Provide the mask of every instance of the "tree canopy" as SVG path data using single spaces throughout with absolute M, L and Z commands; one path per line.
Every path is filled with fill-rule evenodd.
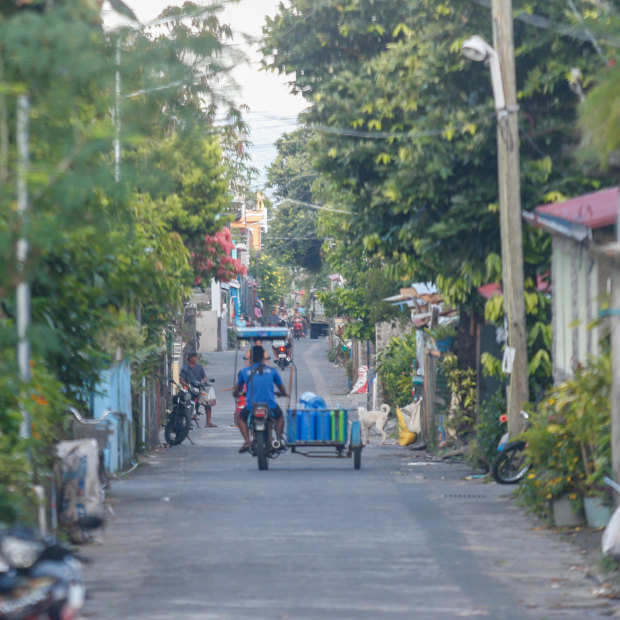
M 244 164 L 243 157 L 224 159 L 221 148 L 234 150 L 243 127 L 238 110 L 219 92 L 217 81 L 229 71 L 221 59 L 231 30 L 217 19 L 216 7 L 201 7 L 191 2 L 164 11 L 165 24 L 145 30 L 138 26 L 107 34 L 102 28 L 98 3 L 80 0 L 34 3 L 39 10 L 14 10 L 19 2 L 0 11 L 0 226 L 0 342 L 9 348 L 15 344 L 15 286 L 23 277 L 29 281 L 32 293 L 31 339 L 34 355 L 61 383 L 67 397 L 86 404 L 102 368 L 110 364 L 109 352 L 100 346 L 109 334 L 141 319 L 142 344 L 161 345 L 162 328 L 178 310 L 198 274 L 216 278 L 217 271 L 201 271 L 198 259 L 230 220 L 232 195 L 228 189 Z M 14 207 L 16 178 L 16 96 L 27 95 L 29 103 L 28 128 L 29 168 L 26 177 L 30 208 L 25 219 Z M 16 239 L 26 236 L 30 249 L 23 271 L 16 258 Z M 115 139 L 121 147 L 121 161 L 115 161 Z M 220 109 L 227 122 L 214 122 Z M 115 8 L 127 7 L 118 0 Z M 120 163 L 120 178 L 114 173 Z
M 453 300 L 460 303 L 470 300 L 487 276 L 487 256 L 500 250 L 497 203 L 496 125 L 488 71 L 461 55 L 461 42 L 476 33 L 491 41 L 491 11 L 481 3 L 458 0 L 449 4 L 441 0 L 409 1 L 379 0 L 311 3 L 307 0 L 295 0 L 266 23 L 264 51 L 266 65 L 276 71 L 293 73 L 292 90 L 301 93 L 312 104 L 303 120 L 315 131 L 308 148 L 313 165 L 323 179 L 324 198 L 352 213 L 344 217 L 338 241 L 346 245 L 348 253 L 365 251 L 383 259 L 388 269 L 420 279 L 434 279 Z M 571 156 L 578 139 L 576 128 L 578 98 L 571 92 L 567 77 L 570 67 L 578 65 L 585 74 L 598 62 L 596 50 L 588 39 L 537 27 L 532 23 L 560 24 L 566 21 L 566 7 L 541 1 L 515 3 L 515 13 L 537 18 L 515 21 L 517 77 L 520 111 L 523 206 L 529 209 L 553 195 L 579 193 L 600 183 L 601 178 L 587 178 Z

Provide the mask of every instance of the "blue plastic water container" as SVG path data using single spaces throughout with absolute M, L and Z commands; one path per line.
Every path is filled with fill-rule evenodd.
M 303 392 L 299 398 L 299 405 L 304 408 L 307 407 L 307 403 L 309 399 L 310 399 L 317 395 L 311 392 Z
M 322 409 L 326 408 L 326 404 L 323 398 L 316 394 L 311 392 L 304 392 L 300 397 L 299 401 L 301 406 L 310 409 Z
M 338 410 L 331 411 L 331 426 L 332 440 L 344 443 L 346 439 L 347 419 L 347 411 L 343 409 Z
M 286 435 L 288 443 L 293 443 L 298 439 L 297 417 L 295 414 L 294 410 L 288 410 L 286 420 Z
M 311 424 L 311 434 L 310 441 L 315 441 L 319 439 L 317 432 L 319 416 L 319 411 L 314 410 L 310 412 Z
M 331 441 L 331 411 L 327 410 L 318 410 L 317 413 L 317 422 L 316 439 L 320 441 Z
M 312 423 L 313 421 L 312 416 L 310 411 L 298 411 L 297 414 L 300 420 L 300 428 L 299 439 L 302 441 L 313 441 L 313 428 Z

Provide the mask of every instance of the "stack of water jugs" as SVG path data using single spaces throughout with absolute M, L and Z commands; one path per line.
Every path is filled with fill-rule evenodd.
M 332 442 L 345 443 L 346 439 L 347 419 L 347 411 L 337 406 L 333 408 L 328 408 L 323 398 L 311 392 L 305 392 L 300 396 L 298 408 L 287 410 L 287 439 L 289 443 L 322 442 Z

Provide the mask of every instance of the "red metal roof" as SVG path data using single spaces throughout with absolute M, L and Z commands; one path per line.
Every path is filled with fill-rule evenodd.
M 582 195 L 563 202 L 537 206 L 535 210 L 536 215 L 563 221 L 573 224 L 579 224 L 591 229 L 596 229 L 614 225 L 617 219 L 619 204 L 619 187 L 614 187 L 596 192 Z
M 478 291 L 485 299 L 489 299 L 497 295 L 502 295 L 502 289 L 501 284 L 496 282 L 497 283 L 490 283 L 479 287 Z

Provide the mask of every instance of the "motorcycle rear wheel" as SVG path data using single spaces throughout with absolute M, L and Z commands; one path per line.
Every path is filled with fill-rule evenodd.
M 258 466 L 259 470 L 268 470 L 268 464 L 267 449 L 265 433 L 260 431 L 256 436 L 256 454 L 258 462 Z
M 517 442 L 508 443 L 498 455 L 495 460 L 492 467 L 492 474 L 495 480 L 501 484 L 517 484 L 526 474 L 530 468 L 530 464 L 526 462 L 525 449 L 526 445 L 524 441 L 515 441 Z

